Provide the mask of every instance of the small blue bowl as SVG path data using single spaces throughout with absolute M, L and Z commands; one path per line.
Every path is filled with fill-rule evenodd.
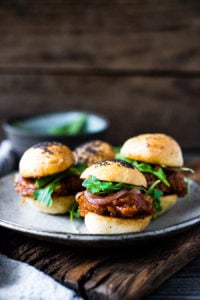
M 3 123 L 3 128 L 7 138 L 11 141 L 13 149 L 20 157 L 24 152 L 26 150 L 33 145 L 43 141 L 53 141 L 60 142 L 66 145 L 72 149 L 72 150 L 79 145 L 88 141 L 95 139 L 104 139 L 107 130 L 109 126 L 109 122 L 106 118 L 95 113 L 84 111 L 69 111 L 65 112 L 60 112 L 37 115 L 15 117 L 11 119 L 7 120 Z M 80 118 L 83 114 L 86 115 L 86 120 L 85 128 L 84 132 L 74 133 L 76 134 L 56 133 L 51 133 L 49 130 L 56 127 L 75 122 Z

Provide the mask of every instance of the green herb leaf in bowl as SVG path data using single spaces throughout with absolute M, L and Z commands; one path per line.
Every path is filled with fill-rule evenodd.
M 53 126 L 48 129 L 48 133 L 55 135 L 62 135 L 60 134 L 72 135 L 76 134 L 83 133 L 87 132 L 87 122 L 88 118 L 86 113 L 82 113 L 78 119 L 72 122 L 67 122 L 67 123 L 56 126 Z

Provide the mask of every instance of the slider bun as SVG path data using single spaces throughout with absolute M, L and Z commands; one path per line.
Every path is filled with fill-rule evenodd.
M 179 167 L 183 166 L 183 157 L 181 149 L 178 143 L 171 137 L 167 135 L 158 133 L 152 134 L 142 134 L 128 139 L 122 146 L 120 153 L 123 156 L 135 160 L 153 164 L 157 164 L 165 166 L 174 167 Z
M 24 197 L 22 201 L 26 201 L 33 207 L 39 211 L 44 213 L 51 214 L 63 214 L 67 213 L 74 202 L 75 197 L 71 195 L 67 196 L 53 197 L 53 202 L 52 206 L 46 206 L 42 204 L 33 198 L 31 197 Z
M 93 140 L 91 141 L 83 144 L 74 149 L 74 153 L 76 160 L 77 163 L 85 163 L 89 166 L 99 161 L 107 159 L 114 159 L 115 155 L 115 152 L 113 147 L 109 143 L 99 140 Z
M 85 179 L 89 177 L 90 176 L 94 176 L 98 179 L 104 181 L 119 182 L 136 185 L 137 186 L 142 186 L 147 187 L 147 184 L 145 176 L 136 168 L 129 164 L 125 162 L 118 160 L 103 160 L 105 161 L 97 162 L 98 163 L 92 165 L 84 170 L 80 177 L 81 179 Z
M 152 217 L 150 216 L 129 219 L 121 218 L 116 218 L 108 216 L 104 216 L 100 215 L 90 212 L 88 212 L 85 217 L 85 225 L 89 233 L 96 234 L 116 234 L 132 232 L 140 232 L 144 230 L 149 224 L 151 220 Z
M 19 171 L 22 177 L 41 177 L 51 175 L 65 170 L 71 166 L 75 161 L 73 153 L 68 147 L 60 143 L 54 142 L 43 142 L 33 146 L 25 151 L 20 160 L 19 165 Z
M 163 214 L 175 205 L 177 201 L 178 197 L 176 194 L 173 194 L 169 195 L 163 196 L 159 198 L 161 207 L 163 209 L 160 212 L 158 211 L 153 214 L 153 218 L 156 218 Z

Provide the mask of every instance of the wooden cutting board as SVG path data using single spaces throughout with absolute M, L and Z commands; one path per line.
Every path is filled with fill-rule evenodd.
M 151 293 L 163 283 L 167 279 L 199 255 L 200 251 L 200 227 L 197 226 L 191 229 L 173 237 L 144 245 L 123 247 L 118 249 L 114 248 L 104 249 L 72 248 L 35 240 L 30 238 L 3 228 L 0 229 L 1 239 L 1 243 L 0 248 L 1 252 L 12 258 L 29 263 L 52 277 L 65 286 L 73 289 L 85 299 L 141 299 Z M 192 176 L 194 180 L 200 181 L 200 162 L 199 160 L 190 165 L 199 172 Z

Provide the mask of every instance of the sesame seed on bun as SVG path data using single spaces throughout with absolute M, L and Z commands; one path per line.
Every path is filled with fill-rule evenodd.
M 104 141 L 100 140 L 92 140 L 81 145 L 74 149 L 74 154 L 77 162 L 80 163 L 85 163 L 89 166 L 99 161 L 109 159 L 113 159 L 115 156 L 115 152 L 113 146 L 108 143 Z
M 60 143 L 54 142 L 43 142 L 37 144 L 30 148 L 26 150 L 21 158 L 19 165 L 19 170 L 20 174 L 24 177 L 42 177 L 54 174 L 65 170 L 69 168 L 75 161 L 73 153 L 68 147 Z
M 82 180 L 83 179 L 87 178 L 90 176 L 95 176 L 97 179 L 102 180 L 114 182 L 122 182 L 128 184 L 132 184 L 138 186 L 142 186 L 146 187 L 147 185 L 145 177 L 138 169 L 123 161 L 117 160 L 104 160 L 92 165 L 86 169 L 85 169 L 81 175 Z

